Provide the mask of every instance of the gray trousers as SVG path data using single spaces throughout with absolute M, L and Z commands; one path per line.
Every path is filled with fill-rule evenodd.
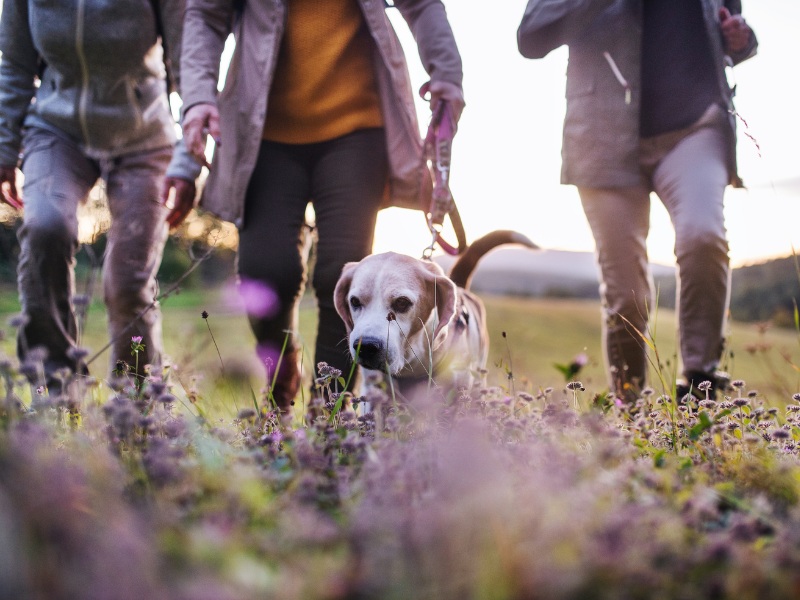
M 649 270 L 646 243 L 649 228 L 650 192 L 654 191 L 666 207 L 675 230 L 675 250 L 678 272 L 678 318 L 680 359 L 683 372 L 714 372 L 723 352 L 725 319 L 729 303 L 730 281 L 728 250 L 723 211 L 724 190 L 729 180 L 726 153 L 729 126 L 723 109 L 713 106 L 690 128 L 640 140 L 642 184 L 636 187 L 598 189 L 581 187 L 578 191 L 595 240 L 601 276 L 601 296 L 603 303 L 603 344 L 611 389 L 621 392 L 627 382 L 639 388 L 647 382 L 647 362 L 646 345 L 637 331 L 646 334 L 649 317 L 655 310 L 652 277 Z
M 138 358 L 139 372 L 145 364 L 160 365 L 162 350 L 160 309 L 157 304 L 137 320 L 137 316 L 152 303 L 157 294 L 156 278 L 168 232 L 165 220 L 167 211 L 160 203 L 159 196 L 172 151 L 171 147 L 122 156 L 115 159 L 97 160 L 85 156 L 79 147 L 66 138 L 41 129 L 29 129 L 24 136 L 23 177 L 24 220 L 18 234 L 21 250 L 18 272 L 18 284 L 23 313 L 27 322 L 19 331 L 18 348 L 21 361 L 25 361 L 31 349 L 38 347 L 46 349 L 45 374 L 49 377 L 59 368 L 80 369 L 72 349 L 76 346 L 77 328 L 73 302 L 75 254 L 78 248 L 78 227 L 77 210 L 99 178 L 104 178 L 112 218 L 103 267 L 103 287 L 108 316 L 109 333 L 113 341 L 111 359 L 112 368 L 119 359 L 133 366 L 137 361 L 131 354 L 131 337 L 140 335 L 145 348 Z

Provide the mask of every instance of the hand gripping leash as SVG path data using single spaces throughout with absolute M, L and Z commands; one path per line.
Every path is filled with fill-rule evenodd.
M 423 258 L 429 260 L 437 243 L 447 254 L 458 255 L 466 249 L 466 238 L 462 223 L 449 186 L 452 141 L 456 131 L 456 123 L 452 108 L 449 102 L 441 100 L 434 110 L 424 143 L 424 159 L 431 173 L 433 184 L 433 189 L 429 211 L 426 216 L 428 228 L 432 236 L 430 245 L 423 250 Z M 457 237 L 457 248 L 445 241 L 441 234 L 445 214 L 449 216 Z M 427 83 L 420 91 L 423 96 L 429 91 Z

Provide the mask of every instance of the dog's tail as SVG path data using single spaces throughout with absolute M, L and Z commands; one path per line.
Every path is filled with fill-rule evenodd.
M 539 247 L 523 234 L 512 230 L 495 230 L 476 240 L 459 256 L 450 271 L 449 276 L 457 286 L 468 289 L 473 272 L 479 260 L 487 253 L 498 246 L 506 244 L 519 244 L 532 249 L 539 249 Z

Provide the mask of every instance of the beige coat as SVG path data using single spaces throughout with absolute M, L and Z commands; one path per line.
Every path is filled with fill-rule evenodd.
M 567 108 L 564 124 L 562 155 L 562 183 L 585 187 L 622 187 L 639 185 L 641 181 L 639 157 L 639 115 L 641 62 L 642 0 L 529 0 L 518 33 L 518 46 L 522 56 L 539 59 L 565 43 L 569 46 L 566 89 Z M 741 14 L 741 0 L 702 0 L 701 4 L 719 88 L 719 104 L 729 110 L 729 129 L 727 156 L 731 185 L 742 186 L 736 167 L 736 122 L 733 104 L 734 89 L 729 87 L 725 72 L 726 66 L 739 63 L 755 54 L 758 42 L 753 33 L 745 50 L 730 56 L 725 55 L 720 32 L 719 11 L 724 5 L 732 14 Z M 627 83 L 630 95 L 627 102 L 623 81 Z
M 189 0 L 187 4 L 181 65 L 181 92 L 185 110 L 198 103 L 217 104 L 220 112 L 221 144 L 216 148 L 209 175 L 202 194 L 201 207 L 226 220 L 242 226 L 245 193 L 258 155 L 269 95 L 284 27 L 286 11 L 285 0 L 246 0 L 240 3 L 229 0 Z M 429 175 L 423 167 L 421 142 L 412 89 L 402 48 L 386 14 L 384 0 L 358 0 L 376 48 L 375 68 L 384 119 L 390 168 L 386 205 L 427 209 L 430 191 Z M 441 0 L 396 0 L 394 4 L 408 23 L 418 45 L 422 62 L 432 80 L 450 82 L 460 86 L 462 79 L 461 60 Z M 236 45 L 223 91 L 217 92 L 220 56 L 229 32 L 234 34 Z

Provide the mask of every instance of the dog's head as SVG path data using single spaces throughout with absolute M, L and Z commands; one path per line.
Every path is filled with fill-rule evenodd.
M 386 371 L 387 367 L 392 374 L 398 374 L 402 371 L 424 372 L 423 367 L 430 368 L 431 352 L 439 346 L 447 334 L 447 326 L 456 314 L 457 288 L 437 264 L 391 252 L 370 256 L 357 263 L 349 263 L 345 265 L 334 292 L 335 307 L 347 326 L 349 351 L 359 364 L 368 369 Z

